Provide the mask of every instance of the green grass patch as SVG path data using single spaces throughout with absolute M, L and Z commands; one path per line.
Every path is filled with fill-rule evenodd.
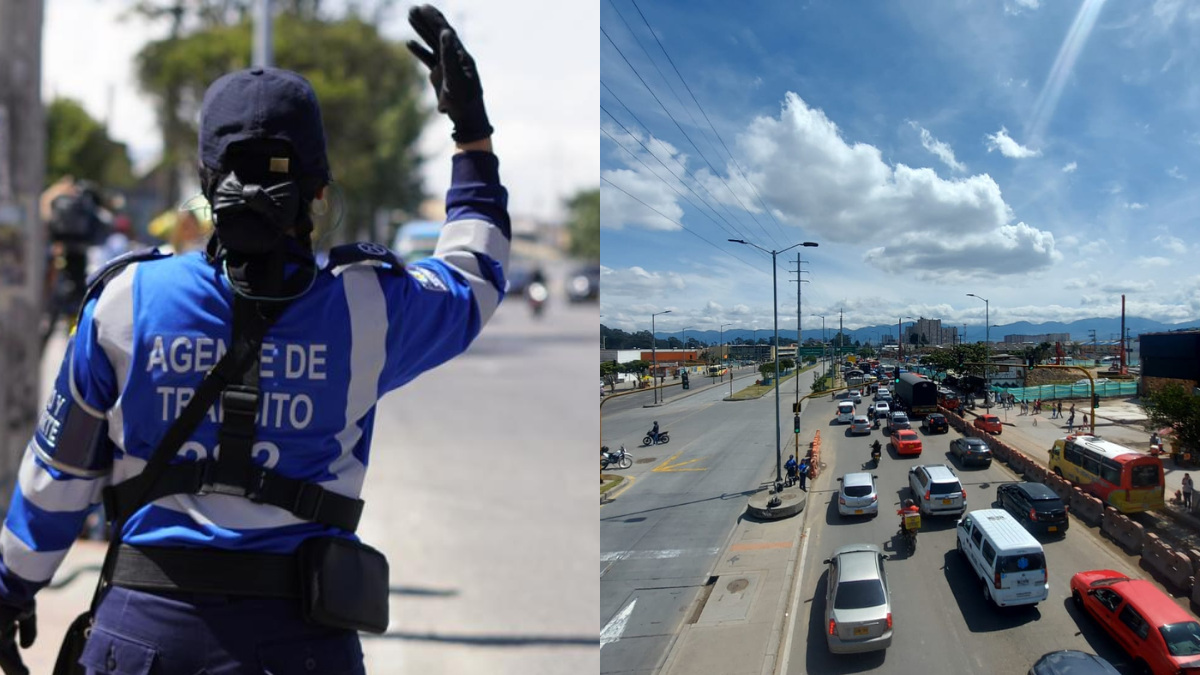
M 604 494 L 624 482 L 625 478 L 619 475 L 602 475 L 602 477 L 606 482 L 601 485 L 600 493 Z
M 815 365 L 811 365 L 798 370 L 793 370 L 790 374 L 782 376 L 777 383 L 773 381 L 771 385 L 751 385 L 744 388 L 733 395 L 727 400 L 747 400 L 760 398 L 774 389 L 777 384 L 783 384 L 800 373 L 806 372 L 816 367 Z

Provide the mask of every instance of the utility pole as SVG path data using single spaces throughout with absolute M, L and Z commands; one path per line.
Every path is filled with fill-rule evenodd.
M 1098 365 L 1098 360 L 1097 333 L 1095 329 L 1089 329 L 1088 331 L 1089 335 L 1092 339 L 1093 345 L 1093 350 L 1092 354 L 1093 358 L 1093 365 Z
M 797 321 L 796 364 L 797 373 L 794 377 L 796 385 L 796 403 L 798 408 L 799 400 L 799 367 L 801 362 L 800 355 L 800 350 L 802 343 L 802 283 L 810 282 L 801 278 L 802 273 L 809 273 L 801 268 L 803 262 L 799 250 L 797 253 L 797 278 L 791 281 L 797 282 Z M 775 349 L 778 350 L 778 344 Z
M 0 368 L 5 375 L 0 380 L 0 409 L 5 416 L 0 428 L 0 510 L 8 505 L 26 443 L 34 431 L 41 397 L 39 392 L 40 356 L 38 333 L 42 303 L 40 280 L 44 277 L 45 233 L 40 224 L 39 201 L 45 174 L 45 123 L 40 94 L 43 12 L 42 0 L 0 0 L 0 251 L 8 261 L 0 272 Z
M 257 0 L 255 6 L 253 57 L 253 66 L 270 67 L 274 65 L 273 56 L 273 33 L 272 0 Z

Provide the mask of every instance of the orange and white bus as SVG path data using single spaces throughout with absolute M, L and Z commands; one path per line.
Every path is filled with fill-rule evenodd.
M 1079 485 L 1082 489 L 1123 513 L 1133 513 L 1164 508 L 1164 474 L 1161 460 L 1096 436 L 1074 435 L 1056 441 L 1049 452 L 1049 468 L 1059 475 Z

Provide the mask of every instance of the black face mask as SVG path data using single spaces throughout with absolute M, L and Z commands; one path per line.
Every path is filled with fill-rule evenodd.
M 231 171 L 216 187 L 211 198 L 214 226 L 223 246 L 228 250 L 248 255 L 260 255 L 280 250 L 286 229 L 296 223 L 301 203 L 298 185 L 293 180 L 267 186 L 251 183 L 245 184 Z

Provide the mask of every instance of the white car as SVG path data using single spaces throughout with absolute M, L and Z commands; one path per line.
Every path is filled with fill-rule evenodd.
M 866 472 L 849 473 L 838 479 L 843 484 L 839 490 L 838 505 L 838 511 L 841 516 L 862 515 L 876 516 L 879 512 L 879 505 L 878 494 L 874 476 Z
M 857 389 L 853 389 L 848 392 L 847 397 L 852 400 L 856 403 L 861 403 L 862 399 L 861 391 Z
M 890 414 L 890 406 L 886 401 L 880 400 L 874 404 L 874 414 L 876 418 L 888 418 Z

